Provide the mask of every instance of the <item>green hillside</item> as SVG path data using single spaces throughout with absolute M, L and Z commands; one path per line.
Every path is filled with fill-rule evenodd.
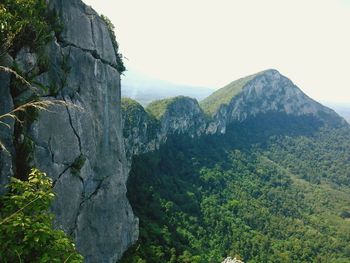
M 316 128 L 307 118 L 303 119 L 285 121 L 286 116 L 275 116 L 274 119 L 259 117 L 229 128 L 226 135 L 201 137 L 198 141 L 181 136 L 169 137 L 167 143 L 159 151 L 135 157 L 128 184 L 128 197 L 136 214 L 140 220 L 140 241 L 127 252 L 121 262 L 125 263 L 148 262 L 168 263 L 203 262 L 220 262 L 226 256 L 235 256 L 249 263 L 272 262 L 350 262 L 350 182 L 349 178 L 350 164 L 350 128 L 336 129 Z M 276 125 L 281 121 L 295 124 L 286 127 Z
M 234 97 L 241 92 L 243 88 L 248 82 L 264 72 L 265 71 L 263 71 L 237 80 L 232 82 L 231 83 L 216 91 L 212 94 L 200 102 L 200 105 L 204 112 L 211 116 L 214 115 L 219 108 L 221 104 L 228 104 L 232 99 Z
M 163 116 L 167 109 L 169 105 L 170 105 L 176 101 L 181 99 L 185 97 L 183 96 L 175 96 L 177 97 L 168 98 L 160 100 L 157 100 L 152 102 L 146 107 L 146 111 L 148 112 L 154 116 L 158 119 L 159 119 Z

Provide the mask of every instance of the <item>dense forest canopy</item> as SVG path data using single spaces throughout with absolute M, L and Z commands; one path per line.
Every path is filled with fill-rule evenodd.
M 350 181 L 350 132 L 349 128 L 335 129 L 318 126 L 318 122 L 303 117 L 289 119 L 285 116 L 276 114 L 275 116 L 262 116 L 231 126 L 226 135 L 205 137 L 194 140 L 180 135 L 169 137 L 167 142 L 159 151 L 135 157 L 129 180 L 129 197 L 135 212 L 140 219 L 140 241 L 127 252 L 122 262 L 218 262 L 227 256 L 235 256 L 249 262 L 349 262 L 350 254 L 350 223 L 349 219 Z M 280 125 L 283 119 L 286 125 Z

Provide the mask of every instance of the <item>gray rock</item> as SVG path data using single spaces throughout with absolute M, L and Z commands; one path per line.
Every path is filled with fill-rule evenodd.
M 187 97 L 181 96 L 175 98 L 167 107 L 165 112 L 161 118 L 161 132 L 160 136 L 165 137 L 169 134 L 186 134 L 192 137 L 199 136 L 204 133 L 207 123 L 203 112 L 199 106 L 197 100 Z
M 79 0 L 50 0 L 50 8 L 56 11 L 66 26 L 63 27 L 63 31 L 60 35 L 59 41 L 66 45 L 72 45 L 92 53 L 109 63 L 116 65 L 117 63 L 114 49 L 105 23 L 91 7 L 85 5 Z M 65 23 L 69 21 L 69 25 Z
M 115 69 L 116 55 L 106 25 L 95 11 L 78 0 L 50 0 L 50 8 L 56 10 L 63 24 L 64 30 L 59 38 L 48 44 L 47 53 L 50 63 L 49 70 L 36 77 L 37 82 L 50 87 L 51 97 L 44 98 L 60 102 L 46 111 L 41 112 L 37 121 L 32 124 L 28 134 L 35 144 L 33 164 L 53 178 L 56 197 L 51 209 L 56 215 L 55 225 L 74 237 L 78 250 L 85 258 L 85 262 L 115 262 L 120 259 L 124 251 L 138 239 L 138 220 L 134 215 L 126 197 L 126 182 L 128 174 L 122 131 L 120 97 L 120 73 Z
M 19 70 L 22 74 L 26 74 L 35 70 L 35 67 L 36 69 L 38 59 L 36 54 L 31 52 L 29 47 L 23 47 L 17 54 L 15 59 L 15 63 Z
M 244 262 L 235 258 L 228 257 L 221 263 L 244 263 Z
M 10 178 L 13 174 L 12 160 L 14 153 L 13 141 L 14 121 L 13 119 L 7 117 L 5 118 L 1 118 L 0 129 L 0 195 L 4 194 L 6 190 L 4 187 L 8 183 Z M 13 103 L 10 91 L 10 82 L 11 74 L 7 73 L 0 70 L 0 116 L 9 112 L 13 109 Z M 12 65 L 13 61 L 9 55 L 5 55 L 2 66 L 8 67 Z
M 139 103 L 130 99 L 124 98 L 122 105 L 123 127 L 123 133 L 129 167 L 131 164 L 131 160 L 132 156 L 153 151 L 159 148 L 160 144 L 166 142 L 168 136 L 174 134 L 185 134 L 191 137 L 198 137 L 206 132 L 207 121 L 205 116 L 196 100 L 188 97 L 181 96 L 168 99 L 169 102 L 159 120 L 154 117 L 151 112 L 147 112 Z M 158 103 L 163 104 L 160 100 Z

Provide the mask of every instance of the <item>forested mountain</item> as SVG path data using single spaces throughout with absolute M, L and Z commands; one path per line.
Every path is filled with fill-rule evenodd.
M 134 153 L 128 185 L 128 197 L 134 210 L 140 221 L 140 239 L 125 255 L 121 262 L 220 262 L 227 256 L 236 257 L 248 262 L 350 262 L 350 149 L 350 128 L 336 113 L 309 98 L 290 81 L 274 70 L 269 70 L 233 82 L 201 102 L 202 111 L 190 98 L 180 97 L 154 102 L 144 109 L 135 102 L 128 100 L 123 102 L 124 134 L 127 143 L 136 137 L 140 139 L 136 144 L 125 144 Z M 153 152 L 146 142 L 152 129 Z M 224 128 L 211 129 L 215 126 Z

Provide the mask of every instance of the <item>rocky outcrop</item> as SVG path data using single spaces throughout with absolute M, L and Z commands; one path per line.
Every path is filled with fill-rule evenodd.
M 199 136 L 205 132 L 207 121 L 201 108 L 196 100 L 188 97 L 180 96 L 171 99 L 167 105 L 164 112 L 160 117 L 161 128 L 160 133 L 160 137 L 164 138 L 170 134 L 186 134 L 192 137 Z M 147 109 L 151 110 L 152 103 Z
M 311 99 L 305 94 L 287 78 L 274 69 L 262 72 L 250 77 L 245 83 L 240 92 L 236 95 L 226 104 L 221 104 L 213 116 L 213 122 L 211 125 L 211 131 L 225 132 L 227 125 L 233 122 L 241 122 L 251 117 L 254 117 L 260 114 L 267 114 L 273 112 L 283 113 L 287 115 L 298 116 L 310 116 L 331 127 L 338 127 L 346 125 L 345 120 L 332 110 Z
M 137 102 L 127 98 L 122 99 L 123 132 L 128 160 L 130 160 L 133 155 L 145 153 L 158 149 L 161 143 L 164 143 L 169 135 L 176 134 L 185 134 L 191 137 L 196 137 L 205 133 L 207 125 L 207 120 L 197 101 L 191 98 L 182 96 L 166 99 L 153 102 L 145 109 Z
M 156 150 L 159 146 L 160 140 L 158 135 L 160 128 L 160 124 L 158 120 L 151 114 L 146 111 L 139 103 L 131 99 L 127 98 L 122 98 L 121 107 L 122 111 L 123 127 L 123 134 L 125 142 L 125 148 L 128 162 L 130 167 L 132 156 Z
M 221 263 L 244 263 L 244 262 L 235 258 L 228 257 Z
M 63 32 L 55 32 L 54 39 L 39 53 L 27 47 L 23 47 L 17 54 L 15 60 L 17 67 L 23 74 L 31 76 L 33 88 L 19 90 L 13 99 L 18 103 L 28 100 L 34 93 L 39 94 L 43 99 L 57 102 L 47 111 L 43 111 L 17 136 L 24 137 L 26 142 L 30 141 L 31 151 L 30 166 L 34 166 L 47 173 L 54 181 L 54 190 L 57 195 L 52 206 L 57 227 L 63 230 L 74 238 L 78 250 L 84 257 L 86 262 L 116 262 L 127 248 L 138 239 L 138 220 L 134 216 L 126 196 L 126 183 L 128 171 L 122 132 L 120 96 L 120 76 L 116 51 L 106 24 L 95 11 L 78 0 L 49 0 L 48 4 L 50 9 L 56 12 L 63 26 Z M 0 75 L 1 92 L 0 97 L 1 113 L 9 110 L 12 106 L 8 88 L 9 84 L 8 75 Z M 11 173 L 11 161 L 6 160 L 9 156 L 2 151 L 0 155 L 1 173 L 1 184 L 6 183 L 7 178 Z M 13 133 L 12 129 L 8 136 L 12 142 Z M 39 65 L 43 60 L 48 64 L 43 67 Z M 7 138 L 1 133 L 1 140 L 5 142 Z M 18 140 L 19 148 L 24 141 Z M 15 154 L 11 154 L 10 158 L 16 158 Z M 45 59 L 39 58 L 44 55 Z

